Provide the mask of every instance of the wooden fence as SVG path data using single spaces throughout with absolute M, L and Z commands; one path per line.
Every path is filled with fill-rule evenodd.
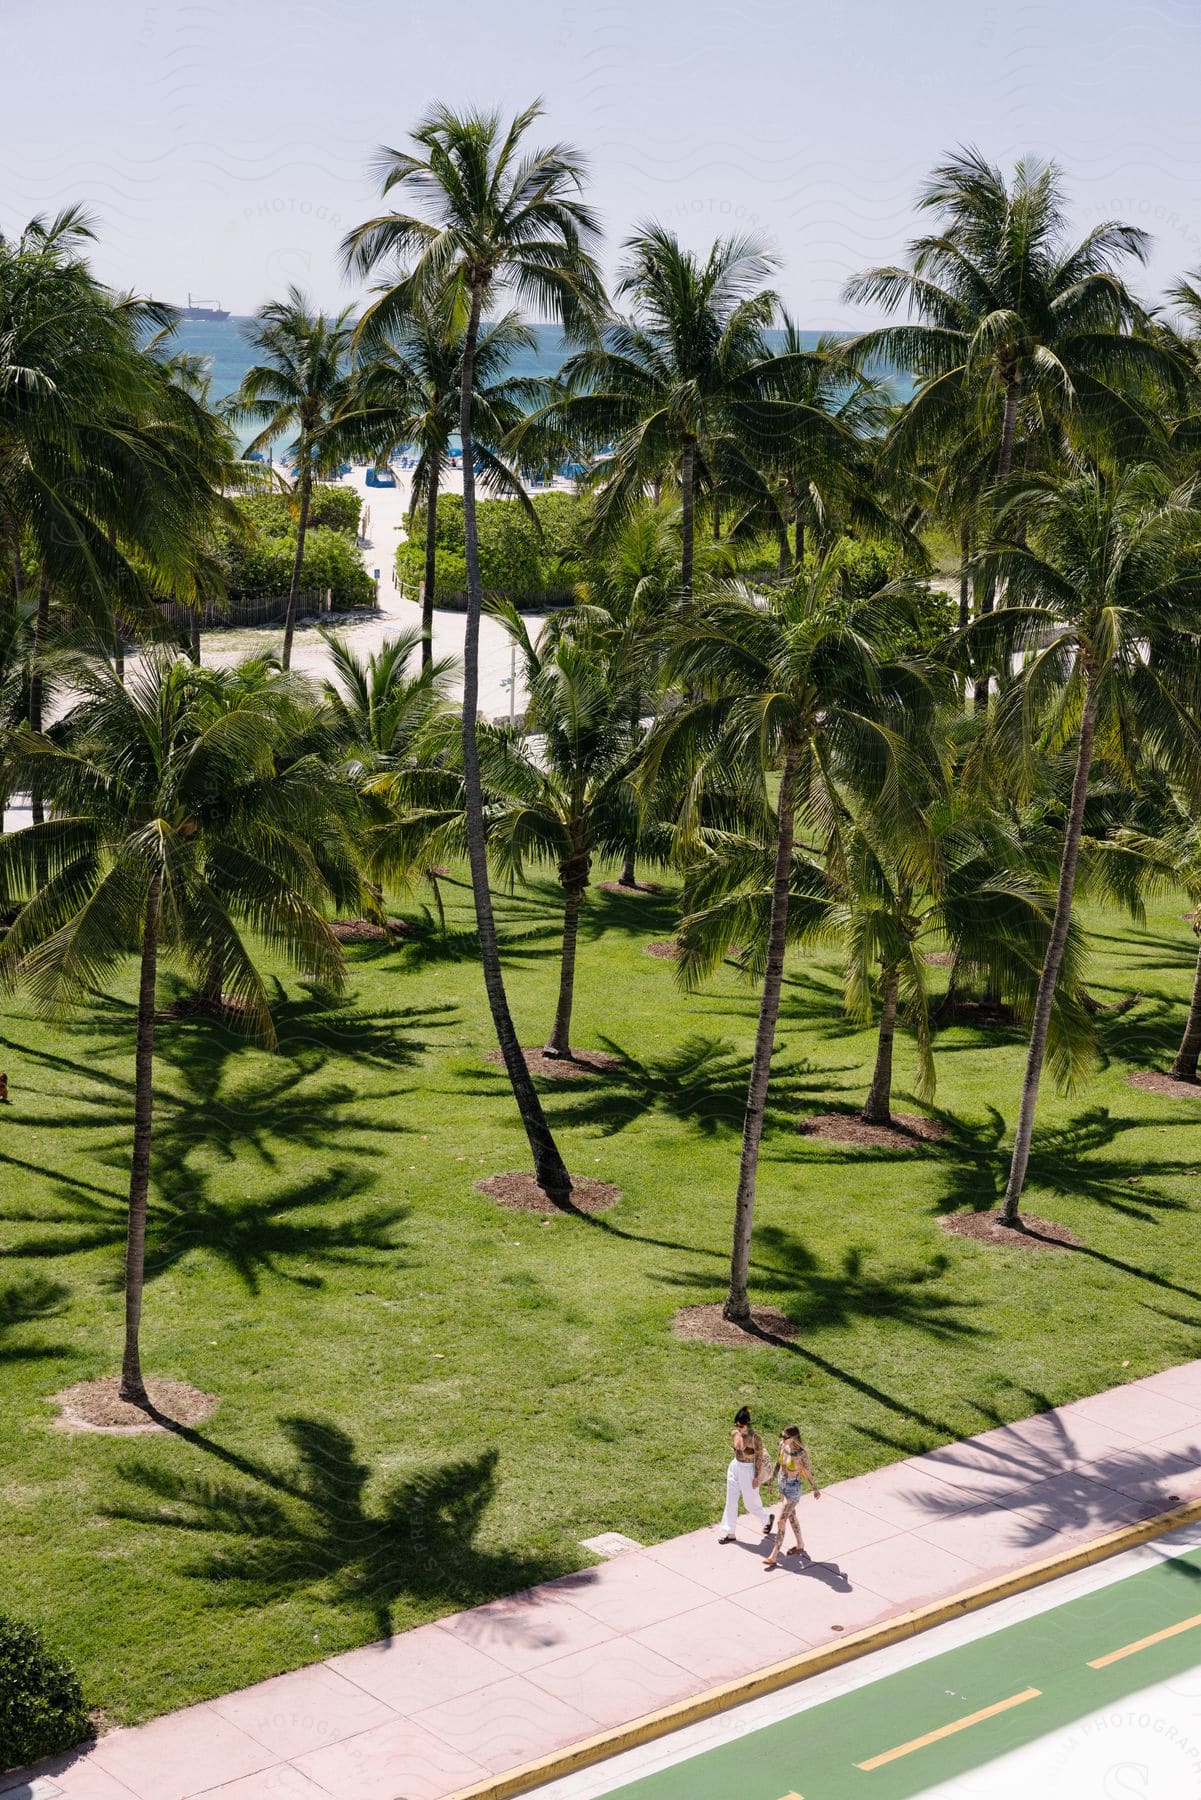
M 167 604 L 160 608 L 165 622 L 171 629 L 185 634 L 190 633 L 197 623 L 204 629 L 235 628 L 283 624 L 288 607 L 288 594 L 256 597 L 240 596 L 209 604 L 199 611 L 181 605 Z M 299 620 L 320 616 L 335 610 L 343 610 L 332 605 L 330 589 L 299 592 L 295 617 Z M 349 611 L 365 609 L 345 608 Z

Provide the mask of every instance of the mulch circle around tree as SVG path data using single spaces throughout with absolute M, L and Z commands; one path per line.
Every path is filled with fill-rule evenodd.
M 1149 1070 L 1133 1072 L 1126 1078 L 1128 1083 L 1140 1089 L 1156 1094 L 1179 1099 L 1201 1100 L 1201 1082 L 1187 1081 L 1159 1071 Z
M 997 1210 L 979 1211 L 961 1211 L 950 1214 L 940 1220 L 940 1226 L 946 1232 L 981 1242 L 1008 1248 L 1020 1248 L 1034 1250 L 1070 1250 L 1084 1248 L 1083 1241 L 1062 1224 L 1027 1213 L 1019 1213 L 1017 1226 L 1004 1225 Z
M 331 921 L 330 930 L 338 943 L 353 944 L 375 942 L 391 942 L 394 938 L 408 934 L 412 928 L 404 921 L 390 917 L 383 925 L 365 918 Z
M 145 1410 L 119 1398 L 119 1378 L 109 1377 L 81 1382 L 52 1397 L 60 1409 L 59 1426 L 67 1431 L 130 1435 L 169 1431 L 172 1425 L 194 1426 L 207 1420 L 219 1404 L 216 1396 L 203 1392 L 185 1382 L 149 1377 L 145 1382 L 154 1413 L 148 1414 Z
M 218 1019 L 245 1013 L 247 1003 L 242 996 L 222 994 L 218 999 L 200 993 L 183 996 L 165 1008 L 156 1010 L 155 1017 L 156 1022 L 176 1022 L 192 1018 L 211 1018 Z
M 527 1068 L 535 1075 L 557 1080 L 576 1079 L 591 1075 L 607 1073 L 621 1067 L 621 1059 L 611 1054 L 572 1048 L 569 1057 L 549 1057 L 541 1047 L 524 1047 L 523 1054 Z M 503 1054 L 498 1048 L 487 1053 L 486 1061 L 503 1066 Z
M 661 896 L 666 890 L 661 884 L 650 882 L 636 882 L 633 886 L 614 880 L 594 884 L 599 891 L 636 898 L 641 897 L 652 898 Z
M 679 953 L 679 945 L 673 940 L 652 941 L 644 946 L 644 954 L 658 959 L 669 960 L 677 960 Z
M 1006 1029 L 1016 1026 L 1018 1022 L 1015 1012 L 1008 1003 L 962 997 L 944 1002 L 937 1007 L 937 1023 L 942 1026 L 960 1024 L 985 1029 Z
M 724 1318 L 721 1303 L 687 1306 L 678 1310 L 672 1319 L 672 1331 L 677 1337 L 719 1346 L 752 1347 L 765 1343 L 784 1344 L 795 1340 L 799 1334 L 797 1325 L 777 1309 L 770 1307 L 752 1307 L 750 1325 L 742 1325 Z
M 548 1215 L 577 1213 L 594 1214 L 607 1210 L 621 1198 L 621 1190 L 610 1184 L 590 1178 L 573 1179 L 570 1206 L 560 1206 L 538 1185 L 533 1174 L 527 1171 L 509 1171 L 475 1182 L 475 1188 L 509 1210 Z
M 946 1126 L 940 1121 L 909 1113 L 893 1112 L 891 1125 L 871 1125 L 857 1115 L 843 1112 L 829 1112 L 800 1119 L 797 1130 L 804 1135 L 860 1146 L 913 1149 L 924 1143 L 936 1142 L 946 1134 Z

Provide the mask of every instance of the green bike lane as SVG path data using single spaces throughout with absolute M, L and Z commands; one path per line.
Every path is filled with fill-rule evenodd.
M 1185 1551 L 1093 1591 L 854 1689 L 611 1791 L 625 1800 L 906 1800 L 1192 1669 L 1201 1659 L 1201 1549 Z M 1201 1744 L 1180 1738 L 1181 1762 L 1197 1768 L 1196 1785 L 1173 1793 L 1172 1800 L 1201 1794 Z M 1065 1785 L 1059 1800 L 1072 1800 L 1073 1789 Z

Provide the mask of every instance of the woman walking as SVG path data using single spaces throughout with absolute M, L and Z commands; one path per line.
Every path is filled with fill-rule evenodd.
M 820 1498 L 820 1491 L 815 1484 L 807 1452 L 795 1424 L 785 1427 L 780 1439 L 778 1454 L 772 1472 L 772 1479 L 779 1483 L 779 1509 L 775 1544 L 769 1557 L 764 1560 L 764 1568 L 777 1568 L 787 1527 L 791 1526 L 795 1542 L 795 1553 L 809 1560 L 805 1550 L 797 1513 L 797 1505 L 803 1493 L 803 1482 L 808 1481 L 815 1499 Z
M 767 1466 L 767 1459 L 761 1438 L 753 1428 L 749 1409 L 743 1407 L 736 1413 L 732 1435 L 733 1455 L 728 1467 L 726 1485 L 726 1502 L 719 1540 L 722 1544 L 735 1541 L 740 1499 L 748 1512 L 762 1523 L 764 1537 L 771 1534 L 774 1524 L 774 1514 L 769 1515 L 760 1500 L 758 1491 Z

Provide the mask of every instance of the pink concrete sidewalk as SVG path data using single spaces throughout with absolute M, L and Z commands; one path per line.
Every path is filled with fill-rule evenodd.
M 1108 1533 L 1201 1495 L 1201 1362 L 1196 1362 L 835 1485 L 800 1510 L 813 1564 L 766 1572 L 747 1520 L 739 1544 L 722 1547 L 713 1528 L 625 1554 L 594 1568 L 132 1729 L 115 1730 L 82 1754 L 0 1779 L 3 1800 L 191 1800 L 432 1800 L 813 1646 Z

